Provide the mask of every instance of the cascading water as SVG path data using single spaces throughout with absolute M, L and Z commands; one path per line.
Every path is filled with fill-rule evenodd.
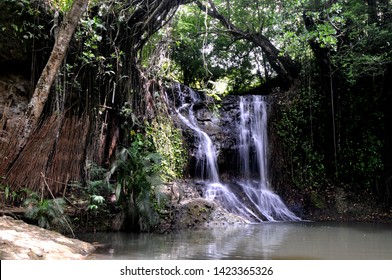
M 283 202 L 280 197 L 271 190 L 268 174 L 267 156 L 268 140 L 267 127 L 268 121 L 267 116 L 267 102 L 260 96 L 249 96 L 240 98 L 239 151 L 239 156 L 241 172 L 243 176 L 242 180 L 238 182 L 244 192 L 257 209 L 267 220 L 272 221 L 278 220 L 283 221 L 291 221 L 300 220 L 295 214 L 291 212 Z
M 194 91 L 188 88 L 189 92 L 189 102 L 187 102 L 186 97 L 180 89 L 180 105 L 177 110 L 178 115 L 183 123 L 185 124 L 196 133 L 198 140 L 198 145 L 197 152 L 196 156 L 197 160 L 196 168 L 200 171 L 201 178 L 208 181 L 212 183 L 218 183 L 219 179 L 216 152 L 215 147 L 212 142 L 209 136 L 205 132 L 201 130 L 197 122 L 193 109 L 194 105 L 201 101 L 199 95 Z M 181 113 L 187 111 L 188 119 Z
M 260 222 L 266 219 L 270 221 L 279 220 L 300 220 L 292 213 L 291 213 L 277 195 L 270 191 L 268 184 L 266 152 L 267 146 L 267 133 L 266 135 L 267 116 L 266 103 L 257 96 L 253 103 L 246 102 L 242 97 L 240 104 L 241 118 L 239 126 L 240 130 L 240 142 L 239 149 L 241 165 L 241 170 L 243 174 L 243 180 L 236 182 L 236 188 L 221 183 L 219 176 L 216 149 L 210 137 L 199 127 L 197 119 L 195 115 L 194 106 L 202 101 L 199 94 L 187 87 L 187 93 L 183 92 L 178 84 L 179 100 L 180 103 L 176 110 L 178 115 L 182 122 L 194 132 L 197 137 L 196 162 L 196 168 L 206 187 L 205 194 L 206 199 L 218 201 L 226 210 L 241 216 L 250 222 Z M 254 167 L 253 162 L 257 163 L 259 180 L 251 180 Z M 251 159 L 251 154 L 254 149 L 257 155 L 256 160 Z
M 247 179 L 251 178 L 251 162 L 255 162 L 252 167 L 256 167 L 260 183 L 264 188 L 268 188 L 267 163 L 267 149 L 268 145 L 267 132 L 267 103 L 262 100 L 260 96 L 250 97 L 251 101 L 244 98 L 245 97 L 240 97 L 240 120 L 239 129 L 240 135 L 239 140 L 239 145 L 240 167 L 243 178 Z M 251 159 L 250 157 L 252 153 L 251 149 L 253 145 L 256 155 L 256 159 Z
M 197 137 L 196 168 L 199 172 L 200 177 L 203 179 L 206 186 L 205 194 L 205 198 L 211 200 L 217 199 L 229 211 L 237 214 L 249 220 L 255 220 L 261 221 L 257 214 L 253 213 L 247 206 L 243 204 L 233 192 L 225 185 L 220 182 L 217 161 L 217 156 L 215 147 L 212 142 L 211 138 L 203 131 L 199 127 L 194 111 L 194 106 L 202 101 L 196 92 L 189 88 L 188 87 L 189 95 L 182 92 L 180 87 L 177 88 L 180 93 L 179 106 L 176 111 L 182 122 L 195 132 Z

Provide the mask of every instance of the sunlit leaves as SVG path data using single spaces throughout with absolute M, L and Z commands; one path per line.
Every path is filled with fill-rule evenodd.
M 73 2 L 73 0 L 51 0 L 51 4 L 52 4 L 54 8 L 62 12 L 62 13 L 67 12 L 70 8 Z
M 315 31 L 310 32 L 310 37 L 316 42 L 323 48 L 328 48 L 336 50 L 337 46 L 337 38 L 334 36 L 337 34 L 335 29 L 333 28 L 331 24 L 327 23 L 322 23 L 324 24 L 318 24 Z

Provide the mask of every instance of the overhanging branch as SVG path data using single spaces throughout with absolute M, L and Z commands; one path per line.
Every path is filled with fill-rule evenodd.
M 261 48 L 265 55 L 267 60 L 271 66 L 274 71 L 279 75 L 282 81 L 282 85 L 285 86 L 291 85 L 298 75 L 299 71 L 299 67 L 290 57 L 286 56 L 282 56 L 279 49 L 274 46 L 269 39 L 262 34 L 253 32 L 245 31 L 239 28 L 235 25 L 227 18 L 219 12 L 212 0 L 208 0 L 209 8 L 200 1 L 196 0 L 195 3 L 202 11 L 206 13 L 211 17 L 217 19 L 227 30 L 234 38 L 247 40 L 252 43 Z

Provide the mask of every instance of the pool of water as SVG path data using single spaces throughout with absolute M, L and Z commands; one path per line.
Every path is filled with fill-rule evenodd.
M 383 260 L 392 258 L 392 224 L 349 223 L 279 222 L 263 222 L 265 223 L 251 225 L 191 230 L 183 230 L 166 234 L 145 233 L 141 234 L 125 233 L 108 233 L 80 234 L 78 238 L 98 245 L 98 250 L 89 258 L 94 259 L 116 259 L 120 260 L 135 259 L 162 259 L 166 260 L 177 259 L 277 259 L 332 259 L 337 260 L 350 259 L 355 260 L 362 259 L 366 260 L 377 259 Z

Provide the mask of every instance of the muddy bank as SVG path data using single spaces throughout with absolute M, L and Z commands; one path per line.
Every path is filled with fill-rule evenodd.
M 84 258 L 94 251 L 95 248 L 90 244 L 82 241 L 66 237 L 56 232 L 43 229 L 37 226 L 30 225 L 20 220 L 16 220 L 9 217 L 0 217 L 0 259 L 5 260 L 79 260 Z

